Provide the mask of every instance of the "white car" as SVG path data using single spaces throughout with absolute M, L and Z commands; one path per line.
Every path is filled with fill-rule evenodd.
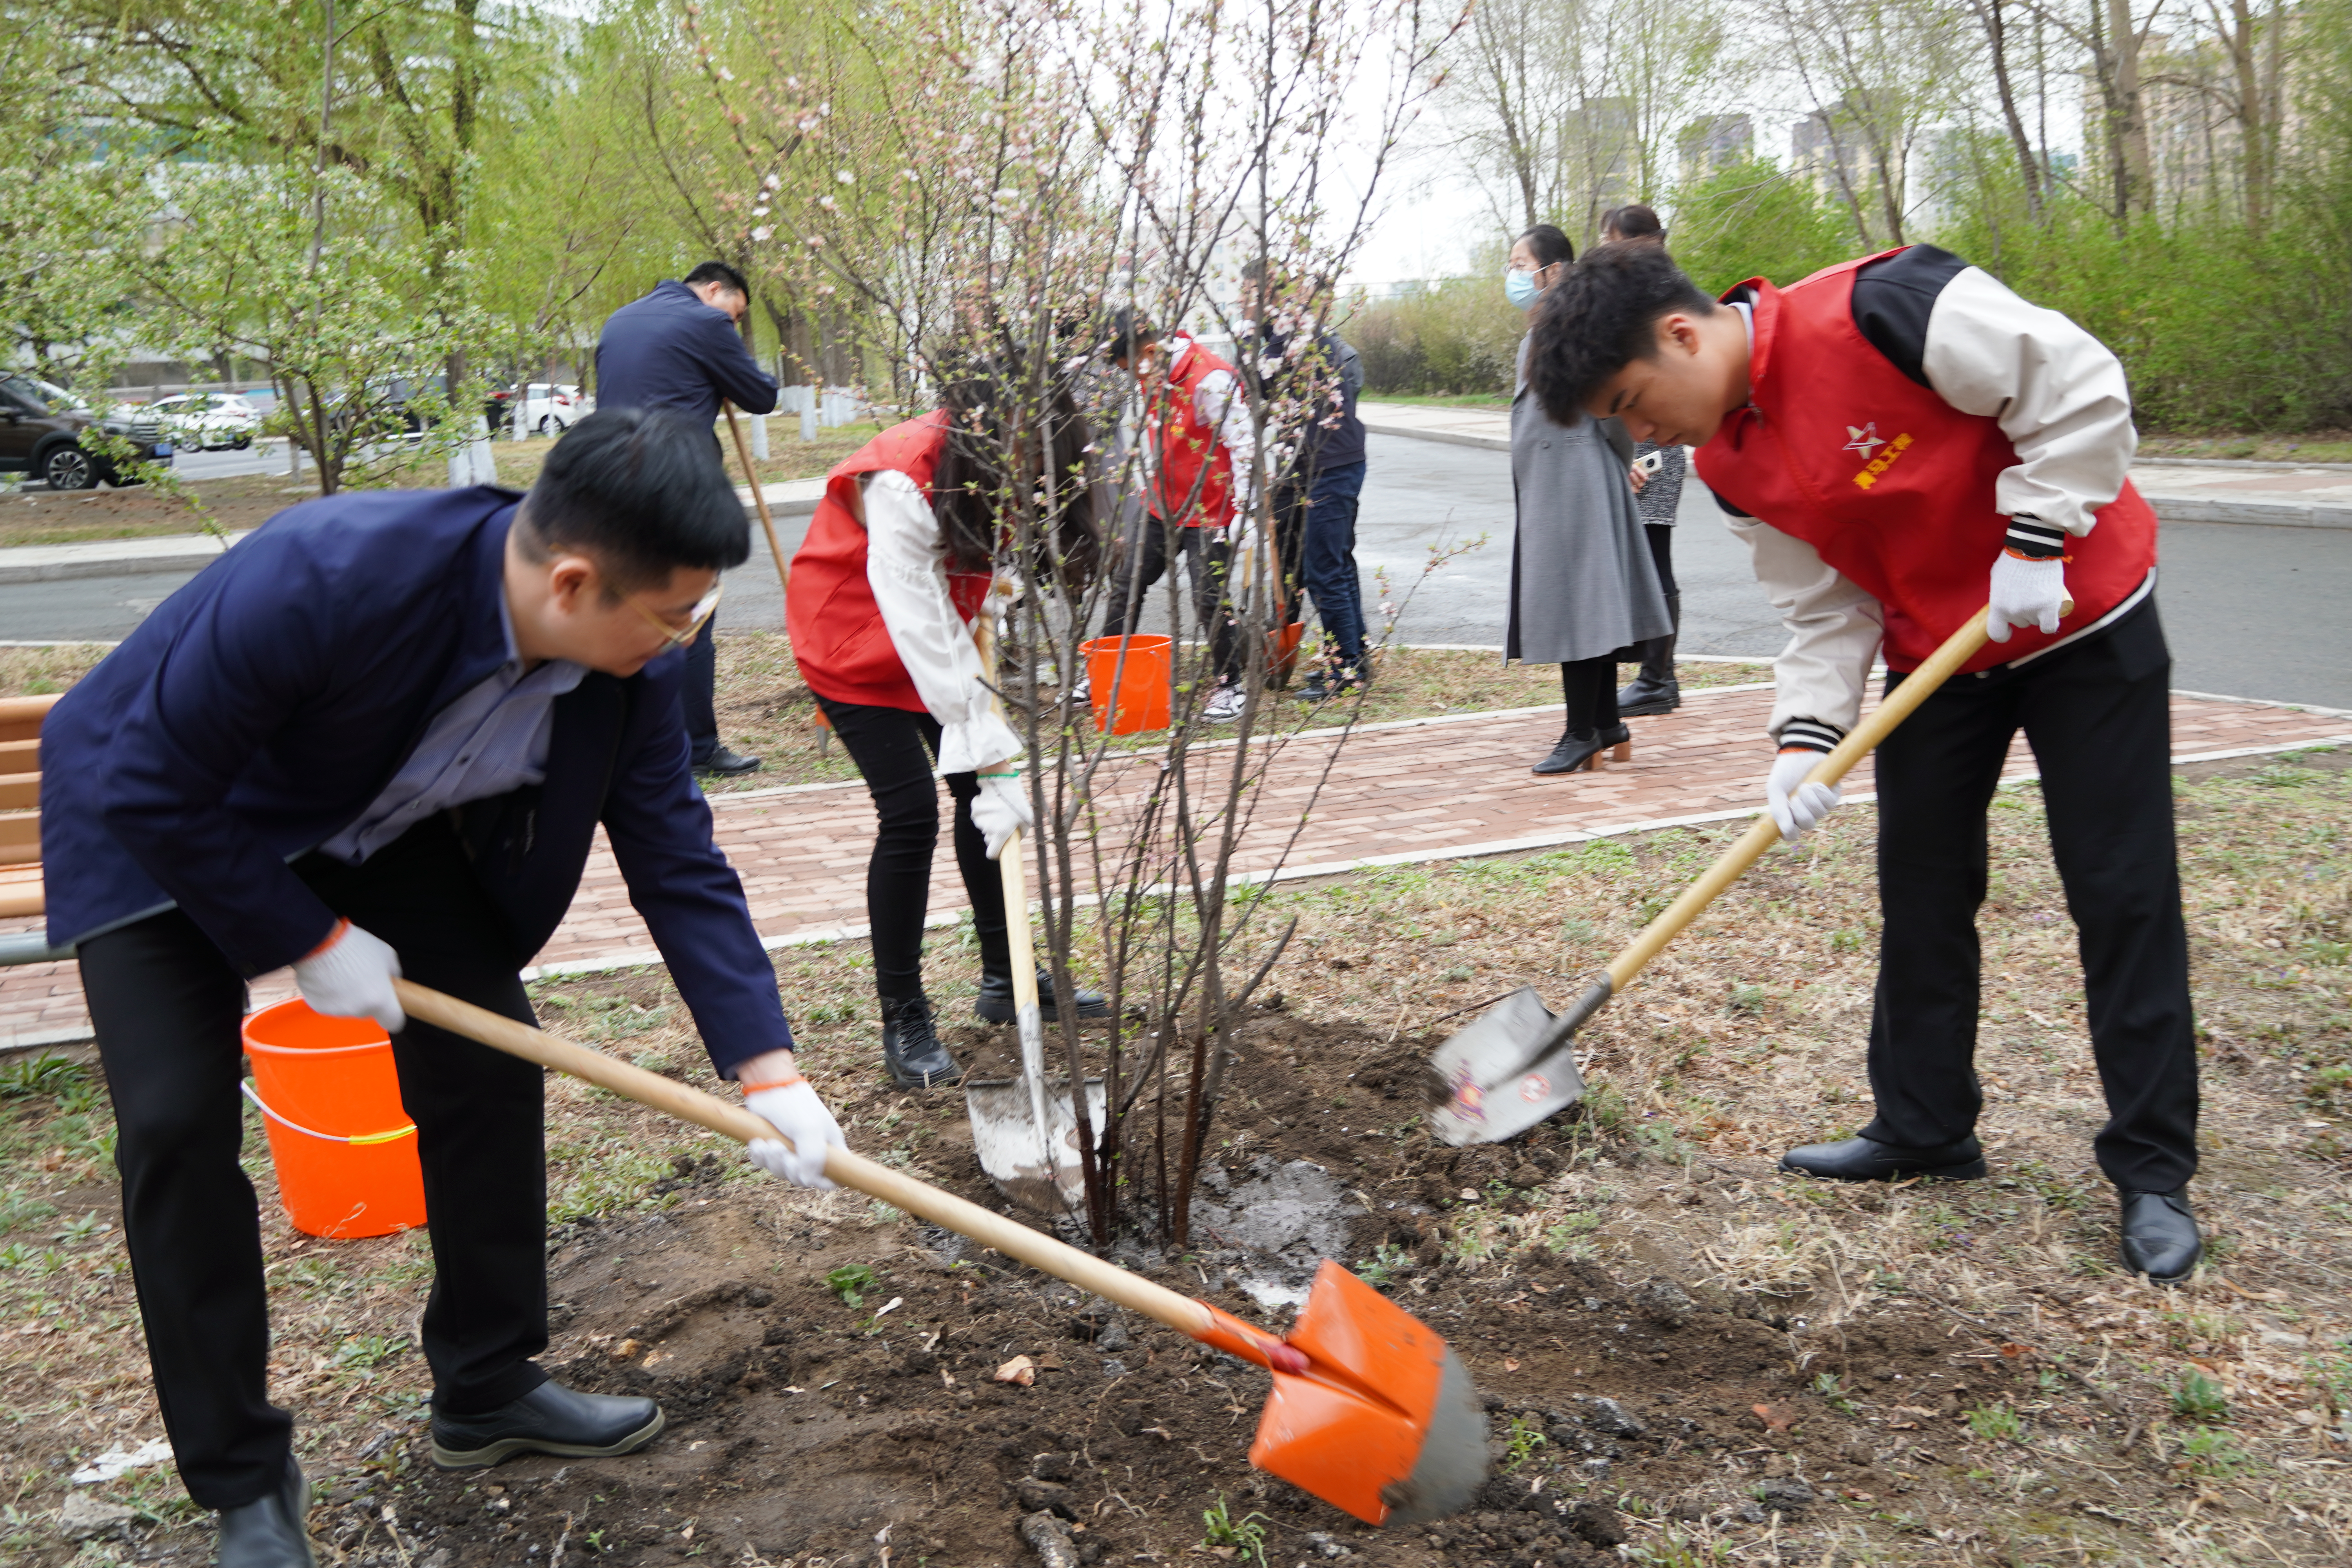
M 558 435 L 593 410 L 593 399 L 583 395 L 576 384 L 530 384 L 525 390 L 523 421 L 525 428 L 544 435 Z
M 156 419 L 171 440 L 179 447 L 209 450 L 249 447 L 261 427 L 262 413 L 240 395 L 196 393 L 159 399 L 142 411 L 143 416 Z

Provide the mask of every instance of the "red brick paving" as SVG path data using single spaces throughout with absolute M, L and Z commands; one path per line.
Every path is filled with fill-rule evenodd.
M 1680 818 L 1740 814 L 1759 808 L 1769 754 L 1760 731 L 1771 700 L 1768 689 L 1696 692 L 1673 717 L 1634 721 L 1635 756 L 1601 773 L 1539 778 L 1526 771 L 1558 737 L 1559 710 L 1458 716 L 1360 731 L 1349 741 L 1296 843 L 1283 847 L 1328 758 L 1331 737 L 1298 737 L 1286 742 L 1260 788 L 1262 805 L 1234 866 L 1236 871 L 1333 869 L 1370 859 L 1435 858 L 1555 843 Z M 772 943 L 858 932 L 864 925 L 864 868 L 875 818 L 862 784 L 847 784 L 720 796 L 713 804 L 719 842 L 742 877 L 757 928 Z M 546 969 L 604 969 L 653 959 L 656 952 L 601 841 L 569 917 L 538 961 Z M 2175 696 L 2173 723 L 2176 757 L 2273 748 L 2327 738 L 2352 740 L 2352 723 L 2341 717 L 2254 703 Z M 87 1016 L 74 967 L 54 963 L 0 971 L 0 1045 L 87 1037 Z M 934 917 L 950 916 L 967 902 L 950 854 L 937 857 L 930 905 Z M 1128 792 L 1150 781 L 1148 763 L 1106 770 L 1097 795 L 1113 819 Z M 283 971 L 254 984 L 256 1006 L 290 994 L 290 977 Z M 2032 757 L 2021 739 L 2006 770 L 2011 777 L 2032 772 Z M 1848 782 L 1849 799 L 1872 788 L 1868 762 Z

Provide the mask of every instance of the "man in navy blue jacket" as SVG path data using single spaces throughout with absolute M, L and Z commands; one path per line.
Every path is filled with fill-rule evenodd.
M 303 996 L 321 1014 L 373 1016 L 391 1033 L 404 1104 L 416 1125 L 436 1275 L 421 1324 L 434 1377 L 433 1457 L 449 1468 L 490 1464 L 519 1451 L 624 1454 L 651 1440 L 663 1420 L 652 1401 L 580 1394 L 551 1382 L 531 1359 L 547 1346 L 541 1068 L 404 1016 L 392 981 L 404 976 L 528 1023 L 533 1015 L 519 973 L 563 917 L 599 824 L 719 1071 L 796 1144 L 755 1143 L 752 1157 L 772 1172 L 815 1186 L 838 1127 L 796 1069 L 772 971 L 691 775 L 677 695 L 686 644 L 708 616 L 719 571 L 748 554 L 747 521 L 704 430 L 669 414 L 600 410 L 565 435 L 527 498 L 492 488 L 330 497 L 281 512 L 174 595 L 49 713 L 42 736 L 43 849 L 50 941 L 75 946 L 117 1118 L 126 1233 L 164 1421 L 191 1497 L 223 1514 L 220 1563 L 235 1568 L 308 1564 L 307 1491 L 290 1456 L 291 1417 L 268 1404 L 267 1302 L 255 1193 L 240 1169 L 239 1027 L 248 978 L 291 964 Z
M 599 408 L 643 407 L 675 411 L 710 429 L 724 399 L 756 416 L 774 410 L 779 381 L 760 369 L 738 330 L 749 309 L 748 284 L 738 269 L 716 260 L 698 264 L 682 281 L 664 280 L 646 296 L 613 313 L 603 329 L 596 353 L 597 399 Z M 735 752 L 719 741 L 715 710 L 715 627 L 707 624 L 689 651 L 683 696 L 695 769 L 712 775 L 733 776 L 757 770 L 761 760 Z

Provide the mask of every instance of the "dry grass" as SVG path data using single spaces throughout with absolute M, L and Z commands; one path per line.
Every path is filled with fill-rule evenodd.
M 2137 452 L 2144 457 L 2196 458 L 2312 463 L 2352 463 L 2352 431 L 2323 431 L 2294 433 L 2231 433 L 2174 436 L 2142 434 Z
M 0 697 L 47 695 L 61 692 L 79 679 L 111 649 L 105 644 L 63 644 L 31 647 L 0 647 Z

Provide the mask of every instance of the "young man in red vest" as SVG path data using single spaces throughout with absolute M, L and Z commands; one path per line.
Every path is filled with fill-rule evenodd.
M 1913 247 L 1826 269 L 1782 291 L 1759 278 L 1710 300 L 1654 245 L 1601 246 L 1549 293 L 1534 331 L 1529 379 L 1555 419 L 1617 416 L 1638 440 L 1698 445 L 1698 469 L 1744 539 L 1792 637 L 1778 662 L 1769 808 L 1791 840 L 1840 801 L 1804 775 L 1856 721 L 1873 657 L 1883 650 L 1893 685 L 1987 603 L 1990 642 L 1878 749 L 1881 966 L 1868 1057 L 1877 1115 L 1857 1138 L 1790 1151 L 1781 1168 L 1849 1181 L 1984 1175 L 1973 1053 L 1979 1005 L 1976 912 L 1987 891 L 1987 810 L 2012 736 L 2022 728 L 2038 761 L 2054 856 L 2078 929 L 2093 1046 L 2112 1116 L 2094 1148 L 2122 1198 L 2122 1255 L 2131 1269 L 2168 1284 L 2192 1270 L 2201 1247 L 2184 1187 L 2196 1168 L 2197 1071 L 2172 815 L 2168 691 L 2170 659 L 2154 603 L 2156 518 L 2126 479 L 2137 439 L 2123 369 L 2110 352 L 2064 316 L 2030 305 L 1982 271 L 1931 247 Z
M 1181 332 L 1161 342 L 1155 331 L 1123 310 L 1114 318 L 1108 356 L 1116 366 L 1135 375 L 1140 387 L 1146 436 L 1144 496 L 1147 513 L 1128 558 L 1118 563 L 1106 635 L 1136 635 L 1149 591 L 1170 568 L 1171 554 L 1187 559 L 1196 615 L 1209 635 L 1218 683 L 1202 709 L 1203 717 L 1219 723 L 1238 718 L 1243 710 L 1241 646 L 1233 621 L 1228 585 L 1238 516 L 1244 529 L 1255 509 L 1256 430 L 1233 364 Z

